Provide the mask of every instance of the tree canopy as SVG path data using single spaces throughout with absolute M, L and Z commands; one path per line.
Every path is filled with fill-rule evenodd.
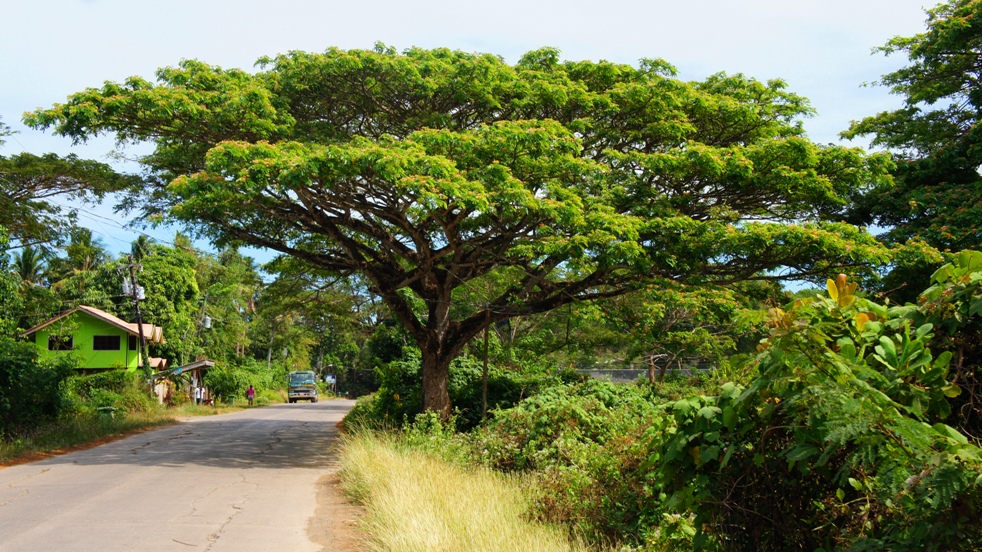
M 23 153 L 8 157 L 0 156 L 0 224 L 6 227 L 10 235 L 21 245 L 41 243 L 55 240 L 74 225 L 75 213 L 73 209 L 66 210 L 51 201 L 56 195 L 73 202 L 99 201 L 108 193 L 121 190 L 135 183 L 135 178 L 118 174 L 106 164 L 77 158 L 74 154 L 63 157 L 53 154 L 38 155 Z M 8 127 L 0 120 L 0 147 L 4 144 L 2 137 L 12 134 Z
M 889 228 L 885 238 L 898 243 L 917 237 L 938 248 L 956 251 L 977 246 L 982 238 L 982 178 L 978 172 L 982 164 L 982 131 L 978 124 L 982 110 L 982 88 L 979 81 L 982 70 L 982 2 L 975 0 L 949 0 L 928 11 L 927 31 L 910 37 L 895 37 L 878 50 L 888 55 L 900 53 L 909 57 L 910 65 L 883 76 L 880 82 L 905 99 L 902 109 L 883 112 L 854 123 L 844 137 L 872 136 L 872 144 L 892 149 L 897 162 L 896 185 L 876 186 L 858 202 L 852 220 L 861 223 L 875 223 Z
M 152 184 L 139 199 L 147 216 L 178 219 L 219 243 L 245 243 L 280 251 L 324 272 L 363 275 L 418 344 L 422 352 L 423 405 L 449 415 L 448 372 L 450 361 L 485 327 L 519 315 L 544 312 L 575 301 L 611 297 L 657 282 L 726 284 L 749 279 L 802 278 L 885 260 L 886 252 L 865 232 L 839 221 L 851 194 L 882 183 L 889 163 L 884 156 L 867 156 L 857 149 L 816 145 L 805 137 L 799 121 L 813 112 L 805 99 L 787 91 L 783 81 L 760 82 L 740 75 L 716 74 L 701 82 L 682 82 L 663 60 L 644 60 L 636 67 L 605 62 L 561 61 L 555 49 L 534 50 L 512 65 L 493 55 L 413 48 L 401 53 L 381 45 L 373 50 L 329 50 L 321 54 L 298 52 L 260 59 L 258 73 L 224 69 L 193 60 L 158 70 L 156 83 L 138 77 L 73 94 L 66 103 L 26 115 L 26 123 L 80 140 L 113 132 L 121 144 L 152 140 L 157 148 L 142 159 Z M 468 285 L 491 274 L 508 282 L 482 304 L 455 310 Z

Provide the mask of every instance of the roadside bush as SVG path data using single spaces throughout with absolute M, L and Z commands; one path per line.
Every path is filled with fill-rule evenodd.
M 545 389 L 511 409 L 496 411 L 488 424 L 472 433 L 471 445 L 484 464 L 499 470 L 529 472 L 534 478 L 534 513 L 539 519 L 568 524 L 580 534 L 596 542 L 630 541 L 649 521 L 656 496 L 644 480 L 640 465 L 650 445 L 647 435 L 650 427 L 662 425 L 662 414 L 643 387 L 618 385 L 589 379 L 580 383 L 558 385 Z
M 981 450 L 950 425 L 951 409 L 947 399 L 959 393 L 946 379 L 951 353 L 932 354 L 928 346 L 932 338 L 932 325 L 914 323 L 916 307 L 888 307 L 855 296 L 855 286 L 842 278 L 829 284 L 829 295 L 795 303 L 788 311 L 774 310 L 770 337 L 762 345 L 757 361 L 759 374 L 747 387 L 728 383 L 716 397 L 698 396 L 679 400 L 670 407 L 674 426 L 652 445 L 644 464 L 648 481 L 665 495 L 664 512 L 693 518 L 694 547 L 730 550 L 978 550 L 982 545 Z
M 100 373 L 85 375 L 73 375 L 66 380 L 66 392 L 77 398 L 85 400 L 89 398 L 95 390 L 109 391 L 117 394 L 122 393 L 127 386 L 127 381 L 137 376 L 128 373 L 124 370 L 113 370 Z
M 57 418 L 69 404 L 63 393 L 63 383 L 75 367 L 77 360 L 71 355 L 67 355 L 54 362 L 38 358 L 37 350 L 34 344 L 17 342 L 11 339 L 0 337 L 0 438 L 9 438 L 35 429 L 46 422 Z
M 411 423 L 422 410 L 421 361 L 419 350 L 408 346 L 399 359 L 376 368 L 376 377 L 381 386 L 371 400 L 360 401 L 349 418 L 372 427 L 393 427 Z M 456 427 L 461 431 L 469 431 L 480 424 L 482 415 L 482 394 L 483 360 L 475 356 L 463 355 L 452 362 L 450 369 L 449 392 L 456 420 Z M 561 381 L 583 381 L 584 377 L 574 372 L 561 372 L 552 376 L 545 376 L 538 372 L 531 373 L 490 365 L 488 379 L 488 410 L 507 408 L 518 404 L 523 398 L 536 393 L 539 389 Z
M 511 409 L 496 411 L 491 422 L 471 433 L 471 445 L 484 463 L 499 470 L 528 472 L 535 483 L 535 512 L 540 518 L 564 522 L 596 543 L 615 542 L 647 550 L 976 550 L 982 547 L 982 449 L 956 428 L 969 413 L 951 409 L 966 391 L 949 381 L 950 352 L 932 353 L 933 329 L 917 306 L 893 307 L 856 297 L 855 286 L 842 278 L 829 284 L 829 294 L 798 301 L 786 311 L 773 309 L 770 333 L 750 365 L 738 358 L 731 373 L 741 380 L 721 384 L 718 375 L 661 386 L 618 386 L 596 382 L 547 388 Z M 744 366 L 754 367 L 755 375 L 748 378 Z
M 286 379 L 280 371 L 267 369 L 265 363 L 252 358 L 245 358 L 230 366 L 239 373 L 239 377 L 242 387 L 236 396 L 244 397 L 246 389 L 251 385 L 259 392 L 278 389 L 284 389 L 286 385 Z
M 131 373 L 125 370 L 111 370 L 99 373 L 82 375 L 78 374 L 70 376 L 65 382 L 65 395 L 71 402 L 75 414 L 90 414 L 101 408 L 112 408 L 122 411 L 136 413 L 150 413 L 158 409 L 159 405 L 155 398 L 151 397 L 138 373 Z
M 245 390 L 248 386 L 244 371 L 230 366 L 216 367 L 210 369 L 205 373 L 204 380 L 204 384 L 211 392 L 213 397 L 226 403 L 232 402 L 236 397 L 240 396 L 244 397 Z
M 496 470 L 526 473 L 534 501 L 533 516 L 564 523 L 596 544 L 618 544 L 632 550 L 982 550 L 982 449 L 963 430 L 978 427 L 979 410 L 975 410 L 974 362 L 951 355 L 973 350 L 982 299 L 982 254 L 969 254 L 935 275 L 935 284 L 922 298 L 922 305 L 893 306 L 863 299 L 844 277 L 828 283 L 828 292 L 799 300 L 785 310 L 772 309 L 768 335 L 754 357 L 733 358 L 724 372 L 657 385 L 617 386 L 595 381 L 544 387 L 512 408 L 494 410 L 492 419 L 463 438 L 475 459 Z M 452 458 L 462 458 L 460 441 L 432 419 L 418 417 L 403 441 L 423 450 L 446 448 Z M 400 396 L 382 394 L 355 409 L 369 419 Z M 418 374 L 408 372 L 391 381 L 405 386 Z M 473 367 L 464 364 L 459 377 L 473 381 Z M 453 389 L 466 400 L 467 385 Z M 935 324 L 946 326 L 938 339 Z

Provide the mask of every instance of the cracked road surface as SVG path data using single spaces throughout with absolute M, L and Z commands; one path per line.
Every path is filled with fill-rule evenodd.
M 306 532 L 317 505 L 317 480 L 335 470 L 333 449 L 337 424 L 355 402 L 340 400 L 270 406 L 218 416 L 192 418 L 182 423 L 89 449 L 23 465 L 0 469 L 0 552 L 51 550 L 76 551 L 322 551 Z

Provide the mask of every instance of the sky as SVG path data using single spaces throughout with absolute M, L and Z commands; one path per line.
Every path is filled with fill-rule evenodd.
M 108 162 L 115 143 L 109 137 L 74 147 L 68 139 L 23 127 L 22 113 L 64 102 L 71 93 L 134 75 L 152 78 L 156 69 L 193 58 L 215 65 L 253 70 L 257 58 L 295 50 L 319 52 L 333 46 L 345 49 L 370 48 L 379 41 L 400 50 L 411 47 L 446 47 L 471 52 L 490 52 L 514 63 L 523 53 L 544 46 L 557 47 L 568 60 L 600 60 L 636 64 L 640 58 L 662 58 L 675 66 L 683 80 L 699 80 L 717 72 L 740 73 L 762 80 L 784 79 L 791 91 L 809 98 L 818 115 L 804 122 L 810 138 L 819 143 L 839 142 L 838 135 L 851 121 L 899 106 L 901 100 L 882 87 L 862 86 L 905 64 L 903 56 L 886 57 L 871 51 L 894 36 L 908 36 L 924 31 L 925 12 L 936 2 L 916 0 L 625 0 L 592 1 L 570 0 L 434 1 L 237 0 L 0 0 L 0 119 L 19 132 L 0 147 L 0 156 L 23 152 L 68 154 Z M 138 234 L 122 228 L 128 221 L 107 205 L 84 208 L 79 217 L 113 251 L 125 251 Z M 174 228 L 146 231 L 165 243 L 173 237 Z M 261 262 L 266 255 L 253 253 Z

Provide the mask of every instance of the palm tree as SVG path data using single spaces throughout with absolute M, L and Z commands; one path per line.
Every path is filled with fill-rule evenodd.
M 48 254 L 43 248 L 30 246 L 26 246 L 21 249 L 20 254 L 14 256 L 14 268 L 23 285 L 28 285 L 37 286 L 44 283 L 44 276 L 45 264 Z
M 139 262 L 149 253 L 152 242 L 146 235 L 140 235 L 131 245 L 131 251 L 132 257 L 135 262 Z

